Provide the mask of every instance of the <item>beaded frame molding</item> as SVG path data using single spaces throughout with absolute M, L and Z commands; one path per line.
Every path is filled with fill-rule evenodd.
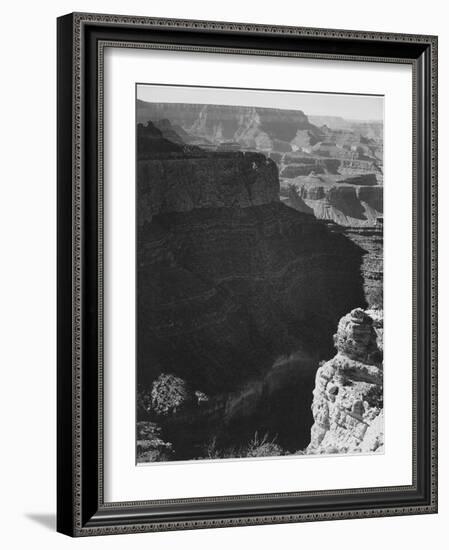
M 428 513 L 437 513 L 437 37 L 433 36 L 277 26 L 95 14 L 75 13 L 58 18 L 58 396 L 58 462 L 57 531 L 72 536 L 81 536 L 310 521 Z M 256 55 L 411 64 L 413 73 L 413 293 L 413 480 L 410 486 L 196 498 L 148 501 L 105 503 L 103 495 L 103 87 L 104 47 L 161 49 L 218 53 L 226 55 Z

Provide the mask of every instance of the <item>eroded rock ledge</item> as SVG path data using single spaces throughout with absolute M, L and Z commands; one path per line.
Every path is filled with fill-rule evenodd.
M 316 376 L 312 409 L 314 421 L 311 431 L 311 441 L 306 451 L 309 454 L 322 454 L 364 452 L 383 452 L 384 440 L 382 340 L 383 332 L 383 312 L 379 310 L 364 310 L 356 308 L 341 319 L 334 339 L 337 352 L 336 356 L 319 367 Z

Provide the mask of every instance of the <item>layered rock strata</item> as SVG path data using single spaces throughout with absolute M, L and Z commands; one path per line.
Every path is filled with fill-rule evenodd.
M 378 218 L 375 225 L 369 226 L 344 227 L 332 222 L 328 222 L 328 228 L 333 232 L 343 234 L 364 251 L 361 267 L 361 271 L 363 278 L 363 284 L 366 301 L 370 307 L 372 306 L 383 309 L 383 218 Z
M 259 153 L 238 153 L 208 153 L 166 158 L 143 159 L 138 162 L 137 175 L 139 188 L 138 221 L 140 225 L 151 221 L 154 215 L 171 212 L 188 212 L 198 208 L 242 208 L 267 204 L 279 201 L 279 182 L 275 163 Z
M 197 449 L 206 443 L 210 433 L 219 434 L 230 446 L 247 439 L 260 429 L 278 436 L 285 449 L 294 450 L 304 447 L 308 430 L 314 365 L 331 353 L 333 329 L 343 313 L 365 302 L 360 269 L 364 252 L 344 235 L 333 231 L 309 212 L 300 212 L 279 201 L 279 180 L 276 164 L 259 153 L 211 152 L 186 144 L 172 126 L 163 122 L 139 127 L 138 132 L 142 139 L 138 151 L 137 180 L 137 342 L 138 384 L 144 394 L 150 392 L 150 409 L 140 413 L 149 439 L 142 438 L 141 451 L 143 457 L 164 457 L 189 458 L 203 456 Z M 190 397 L 187 404 L 163 414 L 151 392 L 157 379 L 177 396 L 184 385 L 208 397 L 200 407 Z M 297 420 L 291 421 L 292 409 Z
M 383 452 L 384 440 L 383 396 L 383 364 L 382 359 L 383 315 L 381 310 L 372 310 L 366 311 L 356 308 L 340 320 L 335 338 L 337 353 L 334 358 L 320 366 L 316 374 L 312 408 L 314 423 L 311 430 L 311 441 L 306 451 L 310 454 L 321 454 L 367 452 Z
M 319 219 L 331 221 L 343 226 L 352 227 L 375 226 L 378 220 L 383 214 L 383 187 L 376 185 L 333 185 L 327 186 L 314 184 L 301 186 L 298 190 L 298 194 L 309 207 L 313 209 L 315 216 Z
M 217 144 L 229 141 L 237 142 L 242 146 L 261 151 L 276 151 L 285 152 L 292 151 L 297 141 L 308 145 L 313 144 L 323 138 L 323 134 L 317 127 L 310 123 L 306 115 L 301 110 L 291 110 L 241 106 L 191 104 L 151 103 L 137 100 L 137 121 L 145 124 L 148 120 L 157 121 L 163 119 L 169 119 L 172 123 L 183 128 L 189 135 L 202 139 L 204 143 L 213 143 Z

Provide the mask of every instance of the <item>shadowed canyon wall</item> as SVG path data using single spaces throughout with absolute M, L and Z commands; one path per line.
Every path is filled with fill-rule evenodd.
M 175 459 L 199 457 L 212 427 L 223 444 L 233 444 L 260 429 L 279 437 L 284 447 L 292 450 L 306 447 L 312 420 L 310 410 L 314 375 L 318 360 L 330 357 L 335 326 L 343 314 L 355 307 L 366 307 L 360 267 L 364 252 L 344 235 L 330 230 L 326 224 L 307 212 L 300 212 L 280 202 L 278 169 L 273 161 L 256 152 L 206 152 L 193 145 L 186 145 L 173 128 L 160 129 L 149 123 L 138 127 L 139 142 L 137 168 L 138 201 L 137 262 L 138 385 L 143 394 L 148 393 L 157 378 L 167 372 L 185 382 L 191 391 L 206 396 L 199 407 L 191 400 L 182 410 L 161 417 L 147 408 L 140 420 L 156 420 L 154 439 L 174 443 Z M 173 131 L 172 140 L 166 138 Z

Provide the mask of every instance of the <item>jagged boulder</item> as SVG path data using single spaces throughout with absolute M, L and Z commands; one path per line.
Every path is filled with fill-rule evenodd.
M 334 338 L 335 346 L 340 353 L 351 359 L 370 363 L 378 361 L 378 355 L 377 336 L 373 326 L 373 321 L 371 317 L 360 308 L 356 308 L 342 318 L 339 323 L 337 332 Z

